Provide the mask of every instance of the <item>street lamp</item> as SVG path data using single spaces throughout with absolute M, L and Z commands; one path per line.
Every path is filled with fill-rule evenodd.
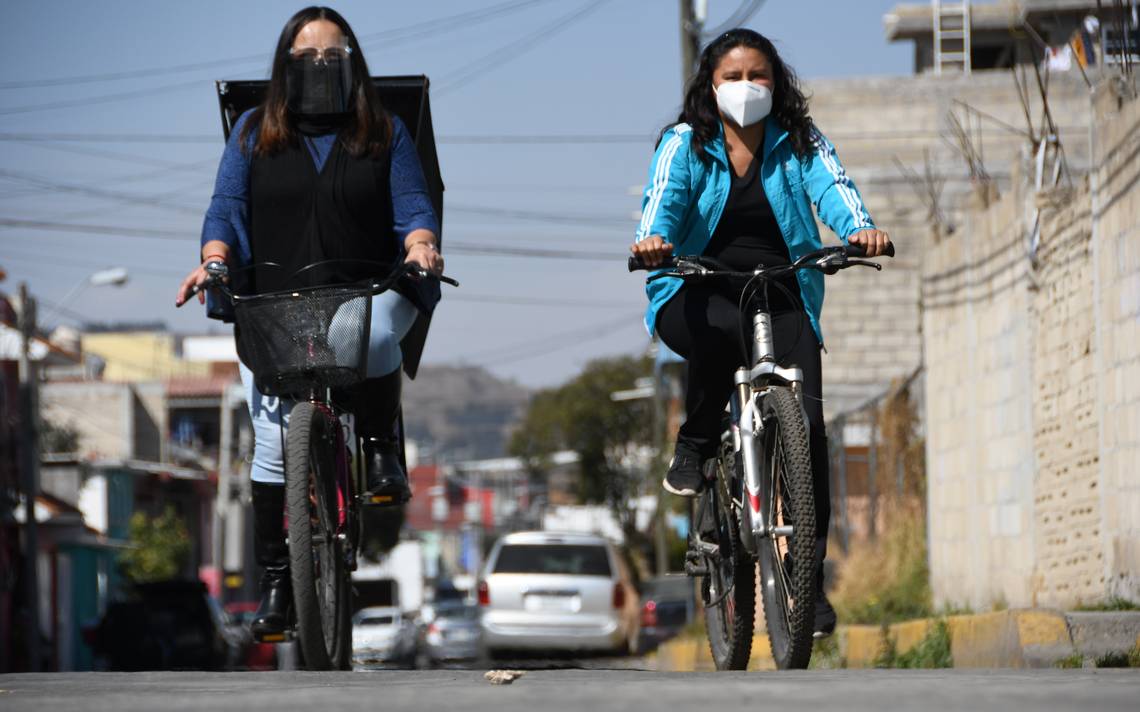
M 89 286 L 123 286 L 129 281 L 129 271 L 124 267 L 114 267 L 95 272 L 72 287 L 70 291 L 43 317 L 43 323 L 49 323 L 49 318 L 65 309 L 68 304 L 76 298 L 83 289 Z

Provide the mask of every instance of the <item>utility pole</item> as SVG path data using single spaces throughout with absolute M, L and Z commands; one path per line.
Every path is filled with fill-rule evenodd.
M 706 0 L 680 0 L 681 69 L 682 83 L 683 88 L 695 71 L 700 53 L 701 34 L 705 15 Z
M 21 348 L 19 366 L 22 442 L 21 452 L 25 513 L 24 540 L 25 552 L 26 640 L 29 672 L 40 672 L 40 643 L 38 565 L 38 542 L 35 504 L 38 493 L 38 479 L 39 453 L 38 440 L 39 422 L 37 390 L 38 376 L 30 357 L 30 344 L 35 332 L 36 317 L 34 300 L 30 297 L 26 283 L 21 283 L 19 290 L 21 308 L 19 318 L 21 338 Z

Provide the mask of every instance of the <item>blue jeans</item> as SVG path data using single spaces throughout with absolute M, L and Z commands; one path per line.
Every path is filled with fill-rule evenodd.
M 254 451 L 251 469 L 251 480 L 271 484 L 284 484 L 284 469 L 282 423 L 288 428 L 289 414 L 295 402 L 288 399 L 262 395 L 255 387 L 253 373 L 243 364 L 239 364 L 239 370 L 251 417 L 254 435 Z M 396 292 L 389 290 L 373 297 L 366 377 L 375 378 L 388 375 L 400 367 L 402 360 L 400 342 L 414 324 L 418 312 L 412 303 Z

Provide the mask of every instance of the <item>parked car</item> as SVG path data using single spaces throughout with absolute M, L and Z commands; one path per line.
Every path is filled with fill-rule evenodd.
M 612 543 L 597 535 L 520 532 L 506 535 L 498 540 L 491 551 L 477 587 L 484 644 L 489 654 L 505 650 L 591 651 L 631 652 L 635 649 L 638 630 L 638 599 L 627 567 Z
M 677 635 L 693 620 L 695 613 L 694 584 L 692 579 L 683 575 L 657 577 L 644 582 L 642 588 L 640 618 L 640 630 L 637 647 L 639 653 L 652 651 L 665 641 Z
M 118 671 L 190 670 L 217 670 L 232 669 L 241 657 L 242 641 L 216 600 L 209 596 L 205 584 L 199 581 L 174 580 L 135 585 L 130 599 L 112 603 L 93 632 L 91 641 L 94 652 L 101 657 L 107 669 Z
M 354 615 L 352 637 L 353 661 L 364 664 L 391 663 L 414 666 L 416 651 L 416 635 L 414 623 L 403 615 L 398 607 L 372 607 L 362 609 Z
M 479 656 L 481 632 L 479 607 L 460 601 L 445 601 L 434 604 L 434 615 L 424 631 L 424 654 L 429 665 L 436 665 L 441 663 L 474 660 Z
M 244 645 L 241 656 L 236 664 L 237 669 L 258 670 L 273 670 L 277 668 L 277 662 L 275 644 L 254 641 L 249 627 L 259 604 L 259 601 L 239 601 L 226 604 L 224 608 L 228 616 L 240 627 L 240 631 Z

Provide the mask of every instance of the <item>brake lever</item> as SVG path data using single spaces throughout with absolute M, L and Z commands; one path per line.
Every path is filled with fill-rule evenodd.
M 847 265 L 854 266 L 862 266 L 871 267 L 880 272 L 883 268 L 881 264 L 874 262 L 856 259 L 847 259 Z
M 455 287 L 459 287 L 459 281 L 441 274 L 437 275 L 417 265 L 406 267 L 407 271 L 418 279 L 434 278 L 442 282 Z

